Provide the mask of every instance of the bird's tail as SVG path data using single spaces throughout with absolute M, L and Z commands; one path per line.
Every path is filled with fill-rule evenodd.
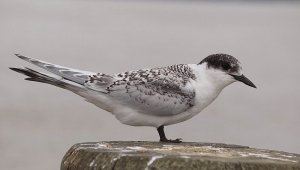
M 63 78 L 64 79 L 83 85 L 90 75 L 92 75 L 96 73 L 80 70 L 79 70 L 58 65 L 50 63 L 40 60 L 24 56 L 19 54 L 15 54 L 17 57 L 37 66 L 50 72 L 53 73 L 53 74 Z
M 28 76 L 25 80 L 39 82 L 53 85 L 58 87 L 65 88 L 65 89 L 71 85 L 69 82 L 65 82 L 65 80 L 54 77 L 49 75 L 44 74 L 28 68 L 24 67 L 25 68 L 9 68 L 12 70 L 25 75 Z
M 33 81 L 38 82 L 45 83 L 53 85 L 73 91 L 78 91 L 79 89 L 77 88 L 83 89 L 83 84 L 84 86 L 85 81 L 87 81 L 90 75 L 95 74 L 91 72 L 74 69 L 62 66 L 53 64 L 43 61 L 28 57 L 22 55 L 16 54 L 16 56 L 35 65 L 44 69 L 54 74 L 47 74 L 36 71 L 25 67 L 21 68 L 9 68 L 12 70 L 25 75 L 28 76 L 25 80 Z

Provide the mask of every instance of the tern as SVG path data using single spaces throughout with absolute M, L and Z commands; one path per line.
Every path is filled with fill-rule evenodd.
M 156 128 L 160 138 L 160 142 L 178 143 L 182 141 L 180 138 L 173 140 L 167 138 L 164 131 L 164 126 L 174 124 L 188 120 L 199 113 L 216 99 L 216 98 L 225 87 L 237 81 L 241 82 L 256 89 L 256 86 L 247 78 L 243 75 L 241 64 L 237 59 L 230 55 L 226 54 L 216 54 L 210 55 L 197 64 L 179 64 L 163 67 L 159 67 L 148 69 L 143 69 L 114 74 L 112 75 L 74 69 L 54 64 L 17 54 L 16 56 L 35 65 L 47 70 L 49 74 L 39 72 L 26 67 L 18 68 L 10 68 L 10 69 L 28 76 L 25 80 L 39 82 L 53 85 L 73 92 L 82 97 L 87 101 L 111 113 L 123 124 L 134 126 L 150 126 Z

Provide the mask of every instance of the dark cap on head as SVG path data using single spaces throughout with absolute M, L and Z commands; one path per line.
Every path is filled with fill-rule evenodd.
M 210 55 L 202 60 L 199 64 L 206 63 L 208 64 L 206 65 L 210 68 L 220 69 L 226 72 L 232 72 L 230 73 L 236 72 L 238 71 L 240 66 L 239 65 L 239 61 L 235 58 L 233 56 L 226 54 L 222 54 L 223 53 L 219 54 L 214 54 Z

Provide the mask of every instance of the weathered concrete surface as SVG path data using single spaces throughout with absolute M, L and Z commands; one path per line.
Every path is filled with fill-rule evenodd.
M 131 141 L 123 142 L 115 142 L 100 142 L 82 143 L 74 145 L 65 155 L 61 164 L 61 170 L 69 170 L 82 169 L 86 170 L 91 169 L 118 169 L 122 170 L 143 169 L 151 169 L 155 170 L 162 169 L 217 169 L 215 170 L 223 169 L 264 170 L 278 169 L 289 170 L 300 170 L 300 155 L 290 153 L 275 151 L 251 148 L 243 146 L 222 144 L 200 143 L 187 143 L 173 144 L 154 142 L 135 142 Z

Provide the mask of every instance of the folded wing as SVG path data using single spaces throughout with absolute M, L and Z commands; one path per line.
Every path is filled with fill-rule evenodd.
M 180 70 L 183 69 L 189 69 L 187 65 L 179 65 L 181 66 L 173 67 L 175 66 L 160 68 L 139 70 L 117 74 L 113 76 L 104 75 L 102 74 L 96 75 L 84 85 L 91 87 L 96 91 L 98 86 L 101 91 L 105 87 L 106 92 L 113 100 L 133 109 L 137 110 L 141 113 L 162 116 L 174 115 L 185 111 L 194 105 L 194 101 L 195 93 L 193 89 L 188 87 L 189 81 L 193 79 L 194 74 L 187 74 L 186 70 Z M 180 69 L 171 69 L 173 68 L 182 68 Z

